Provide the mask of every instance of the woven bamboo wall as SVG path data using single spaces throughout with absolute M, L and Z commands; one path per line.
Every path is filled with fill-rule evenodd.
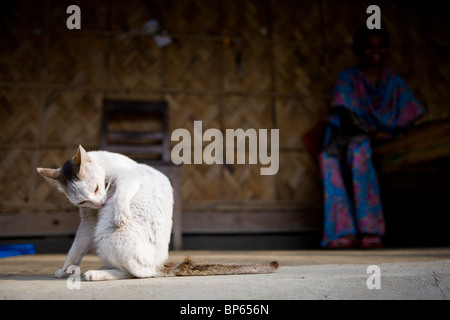
M 188 210 L 213 202 L 234 204 L 238 208 L 253 205 L 264 207 L 269 203 L 274 207 L 288 203 L 314 207 L 321 202 L 322 196 L 317 166 L 302 144 L 301 135 L 326 116 L 330 92 L 337 72 L 355 63 L 350 47 L 354 30 L 366 21 L 368 1 L 229 0 L 143 1 L 45 1 L 2 1 L 0 26 L 0 214 L 17 213 L 53 212 L 71 208 L 62 196 L 48 186 L 34 171 L 37 166 L 58 167 L 81 144 L 90 149 L 98 148 L 102 103 L 104 99 L 166 100 L 170 108 L 170 131 L 183 127 L 193 132 L 193 120 L 203 120 L 203 128 L 256 128 L 280 128 L 280 170 L 276 176 L 260 176 L 259 165 L 184 165 L 181 175 L 183 209 Z M 450 92 L 447 88 L 450 78 L 449 42 L 450 36 L 446 14 L 440 1 L 403 1 L 378 1 L 382 14 L 382 25 L 391 32 L 393 43 L 391 65 L 400 72 L 428 111 L 424 120 L 449 118 Z M 163 28 L 169 31 L 174 41 L 171 45 L 160 49 L 150 36 L 139 35 L 117 40 L 117 35 L 141 27 L 148 19 L 157 19 Z M 82 19 L 81 30 L 66 30 L 66 7 L 71 4 L 80 5 Z M 237 67 L 236 54 L 240 42 L 243 68 Z

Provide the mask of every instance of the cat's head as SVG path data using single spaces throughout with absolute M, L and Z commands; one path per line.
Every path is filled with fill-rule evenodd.
M 71 203 L 79 207 L 87 207 L 95 209 L 99 209 L 104 206 L 107 200 L 107 196 L 105 188 L 105 174 L 103 169 L 95 162 L 91 159 L 85 149 L 80 145 L 75 155 L 67 160 L 61 167 L 56 169 L 44 168 L 37 168 L 38 173 L 51 183 L 57 187 L 59 191 L 65 194 Z

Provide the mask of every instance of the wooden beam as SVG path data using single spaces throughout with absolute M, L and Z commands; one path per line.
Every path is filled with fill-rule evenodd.
M 3 237 L 46 236 L 51 236 L 74 235 L 78 227 L 80 219 L 77 211 L 72 212 L 44 213 L 14 214 L 0 214 L 0 238 Z
M 220 234 L 265 233 L 285 233 L 296 232 L 317 231 L 321 229 L 322 225 L 322 212 L 314 209 L 310 210 L 283 212 L 272 211 L 266 212 L 221 212 L 217 211 L 209 212 L 183 212 L 183 233 L 204 234 Z

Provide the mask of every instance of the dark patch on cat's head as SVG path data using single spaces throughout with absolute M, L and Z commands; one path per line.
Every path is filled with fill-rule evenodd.
M 76 180 L 78 180 L 78 176 L 80 169 L 80 165 L 75 163 L 75 161 L 71 158 L 65 162 L 61 168 L 59 176 L 59 179 L 62 185 L 66 187 L 71 183 Z

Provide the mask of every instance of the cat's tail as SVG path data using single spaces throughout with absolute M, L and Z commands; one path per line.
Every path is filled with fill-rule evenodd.
M 232 264 L 200 263 L 196 263 L 191 260 L 190 257 L 186 257 L 183 262 L 178 264 L 174 263 L 166 263 L 162 269 L 163 276 L 197 276 L 220 275 L 254 274 L 264 274 L 273 272 L 279 268 L 279 264 L 276 260 L 266 264 Z

